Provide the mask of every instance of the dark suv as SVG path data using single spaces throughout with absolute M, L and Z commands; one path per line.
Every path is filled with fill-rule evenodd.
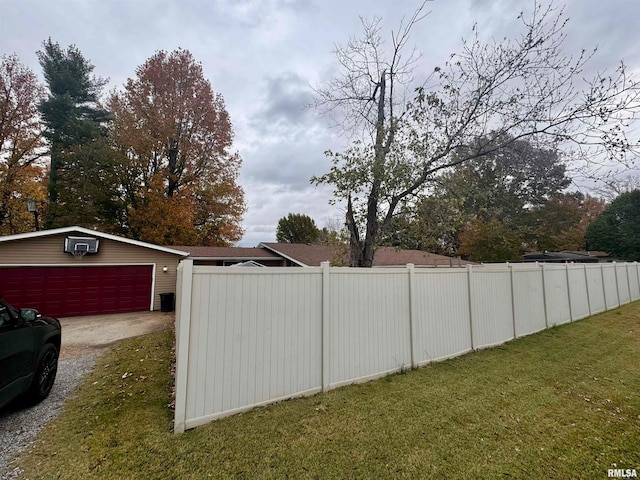
M 39 402 L 48 396 L 53 386 L 56 374 L 61 341 L 61 325 L 57 319 L 41 316 L 35 309 L 17 309 L 0 299 L 0 409 L 16 398 L 23 397 L 27 403 L 31 404 Z

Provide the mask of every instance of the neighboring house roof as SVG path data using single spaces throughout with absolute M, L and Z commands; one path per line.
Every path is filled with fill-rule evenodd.
M 391 247 L 381 247 L 376 250 L 374 258 L 374 266 L 394 266 L 405 265 L 411 263 L 415 265 L 454 265 L 471 264 L 472 262 L 461 260 L 456 257 L 450 257 L 417 250 L 402 250 Z
M 600 258 L 603 257 L 609 257 L 610 255 L 609 253 L 601 251 L 570 251 L 564 250 L 560 253 L 571 253 L 580 255 L 584 255 L 596 257 Z
M 258 245 L 300 266 L 319 266 L 323 262 L 332 260 L 336 254 L 334 249 L 326 245 L 291 243 L 281 243 L 263 242 Z
M 378 247 L 375 253 L 373 266 L 403 266 L 409 263 L 426 266 L 467 264 L 472 263 L 463 260 L 416 250 L 403 250 L 392 247 Z M 325 261 L 332 261 L 339 253 L 331 247 L 326 245 L 316 245 L 293 243 L 276 243 L 264 242 L 259 245 L 301 266 L 318 266 Z
M 246 261 L 230 265 L 230 267 L 256 267 L 267 268 L 263 265 L 252 260 L 247 260 L 249 261 Z
M 190 257 L 196 259 L 221 260 L 268 260 L 281 259 L 281 257 L 264 248 L 256 247 L 252 248 L 236 247 L 222 247 L 200 246 L 175 246 L 167 248 L 173 248 L 189 252 Z
M 592 255 L 566 251 L 560 252 L 532 252 L 524 255 L 525 262 L 528 261 L 561 262 L 571 262 L 594 263 L 599 261 L 597 256 Z
M 5 242 L 49 236 L 70 233 L 80 233 L 89 236 L 97 237 L 150 249 L 156 250 L 185 257 L 189 255 L 188 252 L 182 251 L 172 247 L 165 247 L 136 240 L 134 240 L 106 233 L 77 226 L 65 227 L 61 228 L 44 230 L 0 237 L 0 242 Z

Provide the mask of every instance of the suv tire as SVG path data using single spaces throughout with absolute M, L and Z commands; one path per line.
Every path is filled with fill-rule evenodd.
M 58 355 L 58 351 L 53 344 L 47 342 L 44 346 L 40 356 L 35 374 L 33 378 L 32 383 L 26 395 L 27 401 L 35 404 L 47 398 L 53 386 L 57 371 Z

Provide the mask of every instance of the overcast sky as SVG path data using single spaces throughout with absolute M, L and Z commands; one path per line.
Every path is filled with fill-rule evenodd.
M 274 241 L 277 220 L 290 212 L 308 214 L 322 228 L 329 218 L 344 215 L 339 207 L 329 206 L 330 187 L 313 187 L 309 181 L 311 176 L 324 174 L 330 167 L 323 151 L 343 149 L 347 142 L 311 109 L 305 107 L 313 98 L 312 87 L 332 78 L 338 68 L 332 52 L 336 43 L 343 44 L 361 32 L 360 17 L 382 17 L 384 33 L 396 29 L 403 16 L 409 16 L 421 2 L 406 0 L 77 0 L 1 0 L 0 5 L 0 54 L 17 54 L 21 61 L 41 75 L 35 52 L 48 37 L 64 47 L 74 43 L 95 66 L 95 74 L 110 79 L 108 89 L 120 88 L 139 66 L 157 50 L 189 49 L 202 66 L 214 90 L 224 97 L 235 131 L 234 147 L 244 159 L 239 182 L 244 189 L 248 208 L 243 223 L 246 232 L 240 246 L 254 246 L 261 241 Z M 449 54 L 458 51 L 463 37 L 469 38 L 472 24 L 476 22 L 483 37 L 500 39 L 510 32 L 518 31 L 517 13 L 532 8 L 533 0 L 435 0 L 428 5 L 429 15 L 415 28 L 412 43 L 422 52 L 421 69 L 429 71 L 446 60 Z M 594 69 L 614 68 L 622 58 L 636 74 L 640 74 L 640 0 L 566 0 L 554 2 L 558 6 L 564 5 L 569 19 L 567 48 L 573 53 L 599 46 L 592 65 Z

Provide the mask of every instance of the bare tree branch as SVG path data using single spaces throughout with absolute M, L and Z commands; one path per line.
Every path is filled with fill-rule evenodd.
M 575 57 L 566 55 L 565 48 L 567 18 L 550 4 L 537 3 L 530 16 L 519 14 L 523 32 L 517 39 L 486 43 L 481 42 L 477 26 L 473 27 L 471 40 L 464 41 L 460 53 L 452 55 L 446 65 L 433 69 L 437 82 L 426 79 L 407 102 L 408 90 L 419 57 L 415 49 L 405 56 L 412 29 L 425 17 L 424 2 L 392 38 L 389 60 L 384 61 L 379 18 L 370 24 L 363 21 L 364 35 L 361 41 L 352 40 L 348 47 L 339 51 L 339 61 L 343 68 L 341 75 L 317 90 L 319 95 L 316 105 L 321 112 L 336 114 L 342 131 L 357 136 L 361 129 L 369 134 L 342 153 L 329 153 L 333 163 L 331 171 L 313 182 L 334 184 L 336 197 L 353 198 L 352 213 L 362 226 L 358 231 L 366 233 L 360 244 L 361 253 L 359 266 L 371 266 L 376 243 L 399 207 L 424 191 L 440 172 L 472 160 L 485 157 L 524 138 L 539 147 L 564 150 L 573 158 L 586 160 L 588 165 L 600 170 L 606 165 L 630 168 L 637 159 L 640 145 L 629 138 L 630 127 L 640 114 L 640 82 L 631 77 L 622 62 L 612 73 L 603 72 L 588 80 L 583 75 L 595 52 L 582 51 Z

